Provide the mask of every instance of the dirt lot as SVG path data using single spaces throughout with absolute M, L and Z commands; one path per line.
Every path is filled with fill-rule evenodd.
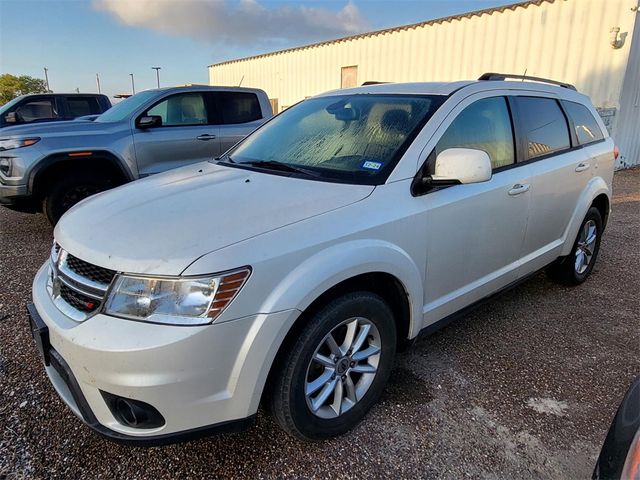
M 269 418 L 261 414 L 255 427 L 247 432 L 161 448 L 145 449 L 115 445 L 90 432 L 60 401 L 48 381 L 31 342 L 25 312 L 33 276 L 48 255 L 53 233 L 42 216 L 29 216 L 0 209 L 0 478 L 101 478 L 296 477 L 391 477 L 586 478 L 590 475 L 609 423 L 628 385 L 640 370 L 640 169 L 616 173 L 614 210 L 593 275 L 585 285 L 572 289 L 558 287 L 541 274 L 434 335 L 420 340 L 412 350 L 401 355 L 384 398 L 355 431 L 339 439 L 310 445 L 293 440 L 279 430 Z

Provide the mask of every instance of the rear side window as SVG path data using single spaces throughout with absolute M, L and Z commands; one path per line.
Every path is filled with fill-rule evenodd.
M 513 135 L 510 116 L 505 97 L 493 97 L 476 101 L 464 109 L 455 119 L 440 139 L 435 149 L 436 155 L 447 149 L 456 147 L 483 150 L 489 155 L 494 169 L 513 164 L 515 160 Z
M 563 104 L 574 125 L 575 131 L 579 145 L 583 145 L 598 141 L 604 138 L 603 134 L 596 120 L 588 108 L 581 104 L 568 101 L 563 101 Z
M 528 158 L 532 159 L 570 148 L 569 131 L 565 117 L 558 103 L 555 99 L 536 97 L 514 97 L 527 144 Z
M 218 95 L 218 104 L 222 121 L 225 124 L 235 124 L 251 122 L 262 118 L 261 110 L 257 96 L 253 93 L 237 92 L 220 92 Z
M 95 97 L 67 97 L 66 99 L 69 115 L 72 117 L 77 117 L 81 116 L 101 113 L 101 110 L 98 101 Z

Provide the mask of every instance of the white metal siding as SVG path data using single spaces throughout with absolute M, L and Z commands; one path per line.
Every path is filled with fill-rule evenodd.
M 213 65 L 209 69 L 209 80 L 212 85 L 238 85 L 263 88 L 271 98 L 277 98 L 281 110 L 309 96 L 340 87 L 342 66 L 357 66 L 357 84 L 367 81 L 447 81 L 476 78 L 486 71 L 518 73 L 552 78 L 575 84 L 578 90 L 589 95 L 597 107 L 607 109 L 611 116 L 607 121 L 615 138 L 621 93 L 637 14 L 637 0 L 548 0 L 512 8 L 499 9 L 489 13 L 448 19 L 411 27 L 404 27 L 311 46 Z M 610 47 L 611 29 L 619 26 L 622 34 L 626 33 L 624 45 L 618 49 Z
M 633 34 L 632 46 L 620 101 L 620 113 L 614 138 L 621 152 L 616 165 L 620 168 L 640 164 L 640 22 L 636 22 L 635 30 Z

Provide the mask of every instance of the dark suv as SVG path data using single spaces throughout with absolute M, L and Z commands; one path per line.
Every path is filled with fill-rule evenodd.
M 109 99 L 106 95 L 98 94 L 31 94 L 18 97 L 0 107 L 0 128 L 11 126 L 35 123 L 68 120 L 83 116 L 100 114 L 112 107 Z

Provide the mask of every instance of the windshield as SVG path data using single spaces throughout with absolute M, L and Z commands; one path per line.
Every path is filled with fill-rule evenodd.
M 357 94 L 351 95 L 322 97 L 306 100 L 281 113 L 253 134 L 222 158 L 223 163 L 252 168 L 283 171 L 293 175 L 306 175 L 321 179 L 362 184 L 380 184 L 384 182 L 422 127 L 444 100 L 443 96 Z
M 17 103 L 25 97 L 21 96 L 20 96 L 13 99 L 2 106 L 0 108 L 0 115 L 4 114 L 6 112 Z
M 157 91 L 150 90 L 138 93 L 120 102 L 112 107 L 95 119 L 95 122 L 115 122 L 124 120 L 142 105 L 159 95 Z

